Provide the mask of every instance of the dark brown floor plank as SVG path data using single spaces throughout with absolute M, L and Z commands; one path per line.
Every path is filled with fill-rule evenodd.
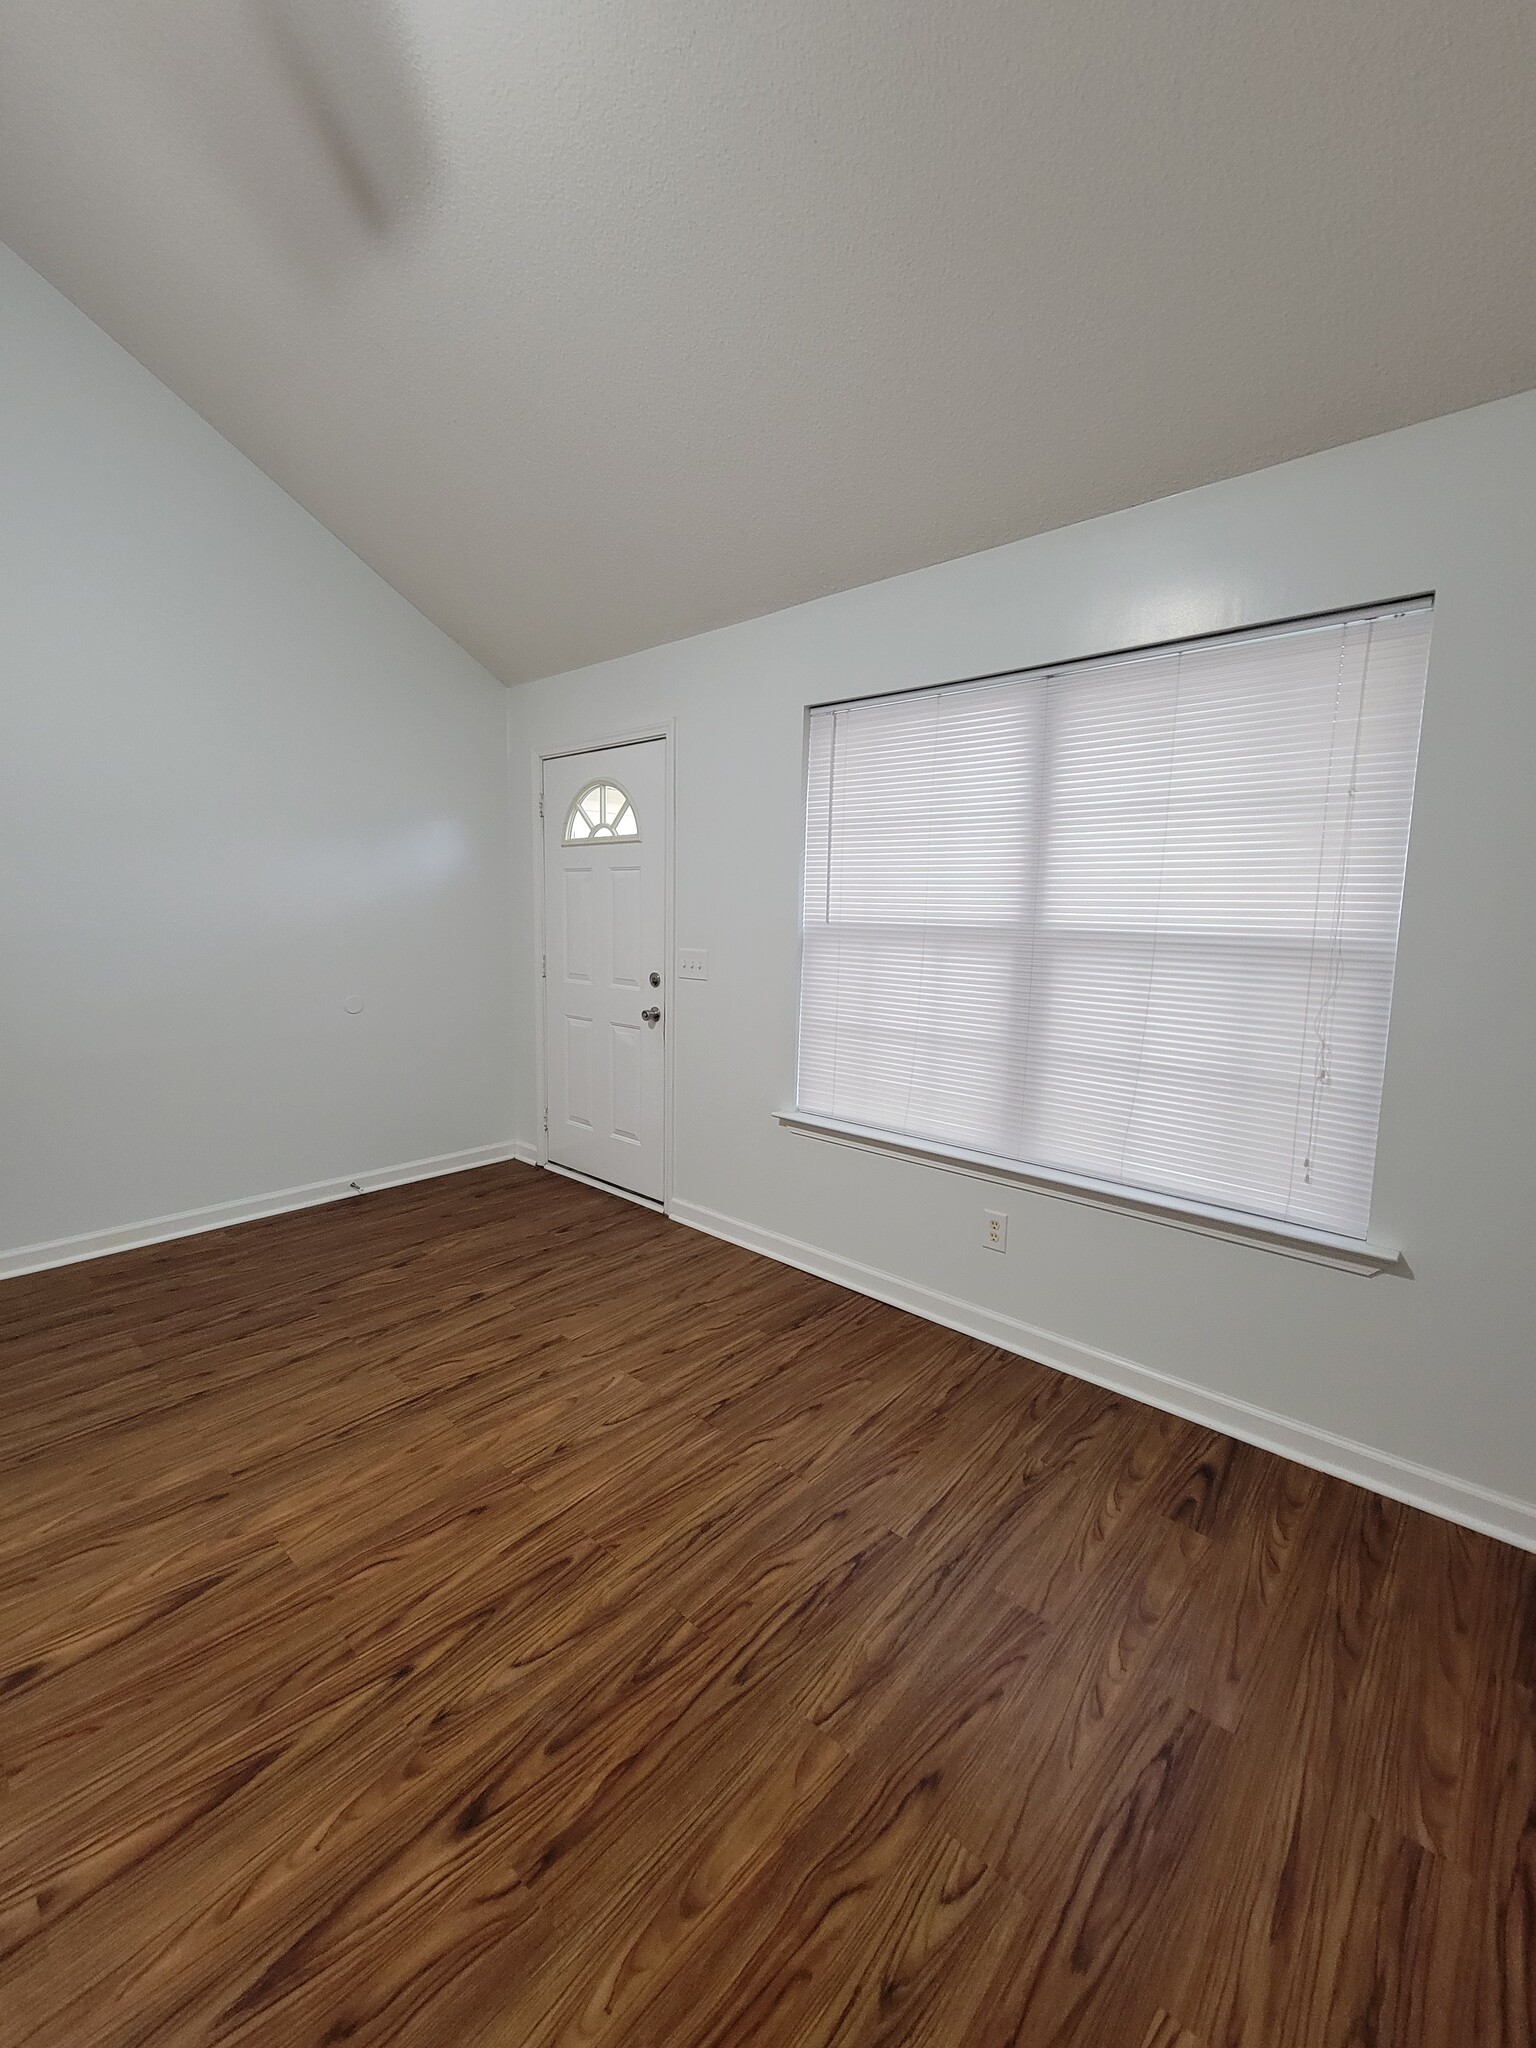
M 775 2048 L 1536 2048 L 1536 1559 L 528 1168 L 499 1166 L 0 1285 L 0 2040 L 58 2048 L 359 2042 L 521 2048 Z

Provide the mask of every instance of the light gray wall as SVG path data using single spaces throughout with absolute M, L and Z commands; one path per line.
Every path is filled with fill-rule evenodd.
M 510 972 L 506 929 L 505 694 L 502 687 L 8 250 L 0 250 L 0 1112 L 0 1270 L 59 1255 L 58 1240 L 112 1241 L 151 1220 L 226 1204 L 237 1212 L 288 1190 L 508 1142 L 514 1121 L 508 1055 Z
M 1536 394 L 1529 394 L 512 692 L 518 1133 L 535 1140 L 531 756 L 676 721 L 676 941 L 709 948 L 710 981 L 672 986 L 675 1213 L 1394 1490 L 1536 1543 L 1536 1083 L 1536 985 L 1530 933 L 1536 853 Z M 1165 1226 L 787 1134 L 771 1114 L 793 1100 L 803 708 L 816 700 L 920 685 L 1429 590 L 1438 597 L 1377 1172 L 1374 1235 L 1405 1247 L 1413 1277 L 1362 1278 Z M 981 1249 L 982 1207 L 1011 1212 L 1007 1256 Z

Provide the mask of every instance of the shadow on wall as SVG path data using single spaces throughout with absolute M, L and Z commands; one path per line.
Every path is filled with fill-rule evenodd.
M 104 14 L 73 0 L 86 33 L 113 37 L 199 158 L 218 167 L 290 257 L 316 279 L 336 274 L 367 244 L 405 235 L 429 202 L 438 173 L 423 65 L 391 0 L 168 0 Z

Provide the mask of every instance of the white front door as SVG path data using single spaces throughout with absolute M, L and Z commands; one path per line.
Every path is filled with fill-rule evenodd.
M 545 1010 L 547 1153 L 549 1161 L 658 1201 L 663 1193 L 666 817 L 665 740 L 651 740 L 543 762 L 545 873 Z

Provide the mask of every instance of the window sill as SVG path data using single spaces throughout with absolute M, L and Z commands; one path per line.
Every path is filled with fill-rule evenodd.
M 1239 1212 L 1140 1191 L 1065 1173 L 1039 1169 L 993 1156 L 794 1110 L 776 1112 L 778 1124 L 800 1135 L 877 1152 L 975 1178 L 1024 1187 L 1039 1194 L 1099 1207 L 1350 1272 L 1409 1274 L 1401 1251 L 1372 1242 L 1299 1229 Z

